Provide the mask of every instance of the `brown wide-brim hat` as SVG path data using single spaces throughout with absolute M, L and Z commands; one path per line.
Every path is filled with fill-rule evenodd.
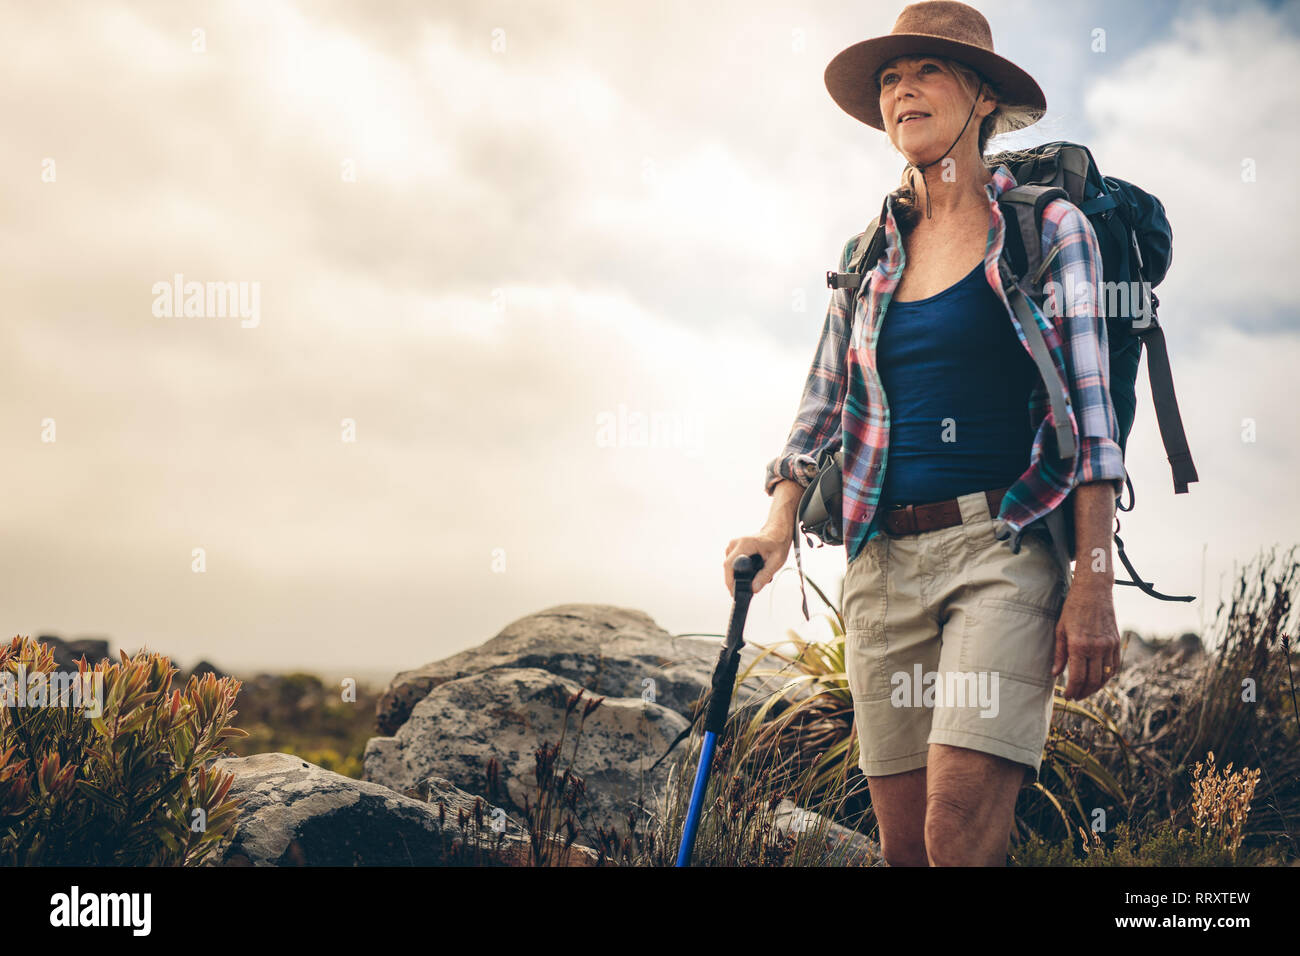
M 825 82 L 830 95 L 842 109 L 863 123 L 880 130 L 885 128 L 880 109 L 876 73 L 885 64 L 899 56 L 940 56 L 950 58 L 971 67 L 994 86 L 1002 102 L 1035 110 L 1041 116 L 1046 110 L 1045 96 L 1037 83 L 1027 72 L 994 52 L 991 30 L 985 17 L 969 5 L 951 0 L 927 0 L 905 6 L 890 34 L 861 41 L 843 50 L 832 59 L 825 70 Z

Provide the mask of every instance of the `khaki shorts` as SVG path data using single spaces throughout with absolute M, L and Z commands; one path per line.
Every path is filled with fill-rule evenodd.
M 1053 711 L 1055 628 L 1068 586 L 1069 568 L 1062 565 L 1045 530 L 1033 529 L 1023 535 L 1019 552 L 1013 555 L 1009 540 L 998 541 L 983 492 L 959 496 L 963 524 L 920 534 L 873 537 L 848 565 L 842 602 L 846 629 L 846 672 L 853 697 L 862 771 L 869 776 L 892 775 L 926 766 L 928 745 L 938 743 L 989 753 L 1026 765 L 1026 784 L 1036 778 Z

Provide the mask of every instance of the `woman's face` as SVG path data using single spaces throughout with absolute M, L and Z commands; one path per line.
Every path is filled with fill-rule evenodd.
M 912 163 L 919 165 L 936 161 L 954 142 L 970 114 L 967 132 L 978 142 L 978 125 L 996 106 L 991 99 L 982 97 L 971 116 L 972 93 L 968 93 L 958 77 L 946 63 L 937 57 L 898 58 L 886 64 L 879 73 L 881 114 L 891 141 Z

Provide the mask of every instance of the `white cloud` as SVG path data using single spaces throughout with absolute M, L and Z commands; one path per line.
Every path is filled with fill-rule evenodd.
M 1300 38 L 1286 28 L 1283 14 L 1253 4 L 1226 18 L 1200 10 L 1173 21 L 1168 38 L 1159 39 L 1093 85 L 1086 95 L 1087 114 L 1098 135 L 1091 148 L 1104 171 L 1142 186 L 1163 200 L 1174 231 L 1174 266 L 1160 297 L 1196 304 L 1195 320 L 1206 325 L 1230 323 L 1250 329 L 1286 309 L 1293 329 L 1298 327 L 1293 265 L 1300 238 L 1294 211 L 1300 207 L 1300 186 L 1294 165 L 1300 152 L 1300 124 L 1296 123 L 1293 77 L 1300 71 Z M 1243 161 L 1254 161 L 1258 181 L 1242 182 Z

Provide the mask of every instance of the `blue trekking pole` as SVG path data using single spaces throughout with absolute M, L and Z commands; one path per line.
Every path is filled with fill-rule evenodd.
M 676 864 L 679 868 L 690 865 L 717 738 L 724 731 L 743 645 L 743 630 L 752 592 L 752 579 L 764 567 L 761 555 L 742 555 L 733 562 L 734 588 L 734 601 L 727 632 L 712 678 L 712 687 L 705 725 L 700 761 L 695 779 Z

